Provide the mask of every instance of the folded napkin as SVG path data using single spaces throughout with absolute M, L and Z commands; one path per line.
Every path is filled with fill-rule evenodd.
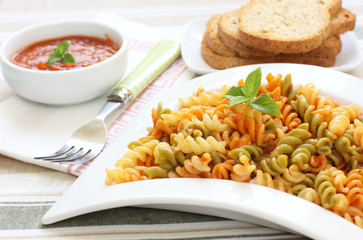
M 105 95 L 88 102 L 80 104 L 68 106 L 57 106 L 47 105 L 31 102 L 13 93 L 1 75 L 0 78 L 0 154 L 25 162 L 57 170 L 78 176 L 88 167 L 91 162 L 83 164 L 65 164 L 53 163 L 34 159 L 35 156 L 44 156 L 52 154 L 65 144 L 68 138 L 76 129 L 92 120 L 102 108 L 106 101 Z M 133 69 L 152 48 L 156 43 L 162 40 L 173 39 L 179 40 L 181 32 L 183 26 L 178 26 L 171 28 L 154 28 L 127 20 L 118 16 L 103 13 L 96 17 L 96 21 L 107 23 L 123 30 L 126 34 L 128 42 L 129 52 L 129 60 L 127 70 L 125 76 Z M 153 97 L 164 90 L 169 88 L 175 84 L 192 78 L 194 74 L 186 68 L 182 59 L 179 58 L 137 97 L 137 98 L 109 127 L 109 136 L 106 147 L 126 128 L 128 124 L 144 107 Z

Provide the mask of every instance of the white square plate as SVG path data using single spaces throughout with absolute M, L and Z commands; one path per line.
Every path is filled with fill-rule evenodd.
M 122 134 L 111 144 L 100 155 L 51 208 L 42 219 L 42 224 L 49 224 L 82 214 L 111 208 L 129 206 L 139 206 L 184 211 L 224 217 L 259 224 L 300 234 L 315 239 L 363 239 L 363 230 L 339 216 L 315 204 L 292 195 L 273 189 L 249 183 L 244 183 L 227 180 L 209 179 L 191 179 L 185 178 L 169 179 L 156 179 L 105 186 L 106 168 L 113 168 L 116 161 L 128 151 L 127 147 L 128 143 L 146 135 L 146 127 L 152 126 L 151 109 L 158 106 L 158 102 L 163 102 L 165 107 L 173 109 L 179 106 L 177 98 L 190 96 L 200 86 L 207 90 L 219 90 L 223 85 L 235 85 L 238 80 L 245 77 L 253 70 L 261 65 L 263 82 L 268 73 L 285 75 L 291 72 L 293 84 L 305 84 L 312 82 L 326 95 L 330 95 L 341 103 L 354 103 L 363 108 L 363 98 L 361 92 L 363 88 L 363 81 L 347 74 L 329 69 L 309 65 L 289 64 L 260 64 L 234 68 L 205 75 L 175 86 L 149 103 L 144 112 L 139 114 Z

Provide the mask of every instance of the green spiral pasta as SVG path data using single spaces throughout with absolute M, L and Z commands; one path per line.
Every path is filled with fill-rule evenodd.
M 188 154 L 184 155 L 180 150 L 178 151 L 176 151 L 174 147 L 171 147 L 172 152 L 173 151 L 175 158 L 180 165 L 183 166 L 186 159 L 190 159 L 193 155 L 194 154 Z
M 281 86 L 282 90 L 282 95 L 288 97 L 288 103 L 290 103 L 290 101 L 296 99 L 296 97 L 299 92 L 299 91 L 296 87 L 292 85 L 291 78 L 291 74 L 287 74 L 283 80 L 282 78 L 279 82 Z
M 154 139 L 140 139 L 142 140 L 134 141 L 130 142 L 127 147 L 131 150 L 135 148 L 136 147 L 143 145 L 144 143 L 152 141 Z
M 188 135 L 194 138 L 201 137 L 205 138 L 209 136 L 210 136 L 210 132 L 206 126 L 201 122 L 199 120 L 197 121 L 191 121 L 187 123 L 182 131 L 182 132 L 185 136 L 189 136 Z
M 288 164 L 288 156 L 283 154 L 276 157 L 274 157 L 270 159 L 269 158 L 265 158 L 260 161 L 259 166 L 266 172 L 273 176 L 275 176 L 279 175 L 287 168 Z
M 349 166 L 349 169 L 354 169 L 358 166 L 358 162 L 362 160 L 362 154 L 358 152 L 359 150 L 354 144 L 353 134 L 353 130 L 347 130 L 335 140 L 333 145 L 331 146 L 332 148 L 331 152 L 328 154 L 326 154 L 328 158 L 332 163 L 334 166 L 338 166 L 345 162 L 346 166 Z
M 334 147 L 341 153 L 349 153 L 356 149 L 356 147 L 357 146 L 353 145 L 354 141 L 353 136 L 353 130 L 346 130 L 345 132 L 334 141 Z
M 267 134 L 269 133 L 276 134 L 276 129 L 282 127 L 280 126 L 272 119 L 268 119 L 265 123 L 264 121 L 265 129 L 264 133 Z
M 332 153 L 332 140 L 327 137 L 323 137 L 323 138 L 318 139 L 316 143 L 317 150 L 318 154 L 324 155 L 328 155 Z
M 291 162 L 292 164 L 296 164 L 298 166 L 300 170 L 305 171 L 309 171 L 311 168 L 309 161 L 311 157 L 311 155 L 315 154 L 317 152 L 316 145 L 315 147 L 316 141 L 313 139 L 309 139 L 307 140 L 306 140 L 295 149 L 291 155 Z
M 345 162 L 344 156 L 336 150 L 332 150 L 331 153 L 326 156 L 329 161 L 330 161 L 333 166 L 338 166 L 342 164 L 344 162 Z
M 321 203 L 324 208 L 329 209 L 333 207 L 338 204 L 339 199 L 336 195 L 336 188 L 332 185 L 331 178 L 331 173 L 327 170 L 320 172 L 316 177 L 316 178 L 314 182 L 314 188 L 318 193 L 320 197 Z
M 220 163 L 226 159 L 223 158 L 225 158 L 223 154 L 221 154 L 214 150 L 215 151 L 212 151 L 210 155 L 211 155 L 213 165 L 216 165 Z
M 300 182 L 293 185 L 292 190 L 294 195 L 298 195 L 300 191 L 306 188 L 314 188 L 314 183 L 316 176 L 314 174 L 310 173 L 305 173 L 305 179 Z
M 363 152 L 361 148 L 359 148 L 361 147 L 357 148 L 351 152 L 352 156 L 352 158 L 353 156 L 355 160 L 356 158 L 357 163 L 358 163 L 362 164 L 363 162 Z M 355 168 L 357 168 L 356 166 Z M 352 169 L 354 169 L 353 167 Z
M 153 167 L 148 167 L 143 170 L 143 173 L 149 178 L 147 179 L 162 178 L 167 178 L 168 176 L 167 171 L 164 169 L 158 166 L 151 166 Z
M 330 132 L 329 133 L 328 127 L 328 123 L 324 122 L 321 115 L 312 113 L 312 111 L 316 108 L 312 105 L 309 105 L 305 96 L 301 94 L 302 95 L 298 95 L 297 99 L 291 101 L 291 105 L 292 105 L 295 111 L 297 111 L 302 118 L 305 123 L 309 123 L 309 125 L 313 134 L 319 139 L 323 137 L 327 137 L 332 140 L 336 138 L 336 136 Z
M 161 102 L 160 101 L 157 108 L 157 112 L 158 116 L 161 116 L 163 114 L 170 114 L 171 112 L 172 111 L 168 108 L 163 108 L 163 103 Z
M 155 164 L 156 162 L 159 166 L 160 167 L 167 170 L 173 170 L 176 168 L 175 167 L 179 166 L 179 163 L 175 157 L 173 152 L 169 144 L 165 142 L 161 142 L 155 147 L 154 152 Z
M 288 133 L 281 139 L 279 141 L 275 149 L 271 152 L 271 157 L 276 157 L 282 154 L 287 154 L 287 155 L 291 154 L 295 150 L 297 146 L 301 145 L 303 142 L 302 138 L 303 139 L 311 137 L 311 133 L 308 130 L 309 124 L 305 123 L 300 125 L 295 129 L 292 130 Z
M 237 160 L 239 159 L 241 155 L 245 155 L 248 159 L 252 160 L 255 162 L 259 162 L 260 158 L 263 154 L 263 149 L 255 145 L 247 145 L 239 148 L 234 149 L 229 152 L 228 155 L 230 157 L 233 159 Z

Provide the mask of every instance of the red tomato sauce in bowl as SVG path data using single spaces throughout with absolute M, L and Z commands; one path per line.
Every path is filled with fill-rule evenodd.
M 119 49 L 120 47 L 106 35 L 106 39 L 96 38 L 98 37 L 80 36 L 76 36 L 69 36 L 58 38 L 45 40 L 34 43 L 27 47 L 15 53 L 11 58 L 11 62 L 21 67 L 30 69 L 50 71 L 65 70 L 77 69 L 89 66 L 103 61 L 115 54 Z M 71 44 L 65 53 L 69 53 L 75 58 L 75 63 L 62 63 L 59 61 L 51 65 L 47 65 L 47 61 L 49 56 L 58 45 L 60 43 L 67 40 L 71 40 Z

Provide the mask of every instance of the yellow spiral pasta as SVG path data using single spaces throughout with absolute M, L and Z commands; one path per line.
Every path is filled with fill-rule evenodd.
M 210 92 L 206 92 L 202 89 L 199 91 L 193 96 L 191 96 L 185 99 L 184 98 L 180 98 L 178 99 L 181 104 L 182 107 L 189 107 L 197 105 L 201 105 L 206 106 L 210 105 L 215 106 L 219 105 L 222 100 L 222 97 L 225 93 L 228 88 L 226 90 L 226 87 L 222 87 L 222 88 L 221 92 L 212 91 Z
M 105 182 L 109 185 L 113 183 L 119 184 L 120 183 L 129 182 L 148 179 L 147 178 L 147 176 L 143 175 L 143 171 L 145 169 L 142 167 L 138 167 L 134 168 L 122 168 L 106 169 L 107 175 Z
M 124 168 L 129 167 L 134 167 L 137 165 L 137 161 L 139 160 L 145 163 L 147 156 L 153 156 L 155 147 L 158 145 L 159 141 L 157 140 L 152 140 L 154 141 L 147 142 L 140 146 L 134 148 L 130 151 L 128 152 L 121 158 L 116 162 L 115 166 Z
M 177 149 L 179 149 L 184 153 L 196 153 L 194 154 L 210 153 L 214 150 L 223 153 L 226 151 L 225 148 L 226 143 L 224 142 L 218 142 L 214 137 L 210 136 L 205 139 L 201 137 L 196 137 L 198 138 L 194 139 L 190 136 L 185 137 L 182 133 L 178 133 L 176 138 L 177 140 L 177 146 L 176 144 Z
M 320 199 L 318 193 L 312 188 L 308 188 L 306 187 L 300 191 L 297 196 L 306 200 L 314 203 L 319 205 L 320 203 Z
M 220 132 L 228 131 L 230 128 L 227 124 L 221 123 L 217 115 L 213 115 L 211 118 L 208 114 L 203 114 L 203 118 L 202 122 L 205 127 L 211 131 Z
M 329 123 L 328 130 L 329 128 L 329 131 L 337 136 L 339 136 L 343 134 L 345 130 L 349 127 L 350 122 L 349 117 L 345 114 L 339 114 L 333 118 Z
M 242 182 L 246 182 L 249 180 L 250 180 L 251 173 L 256 169 L 256 166 L 250 164 L 250 159 L 248 158 L 244 155 L 241 155 L 239 159 L 239 163 L 233 166 L 232 171 L 230 175 L 231 179 L 237 181 Z

